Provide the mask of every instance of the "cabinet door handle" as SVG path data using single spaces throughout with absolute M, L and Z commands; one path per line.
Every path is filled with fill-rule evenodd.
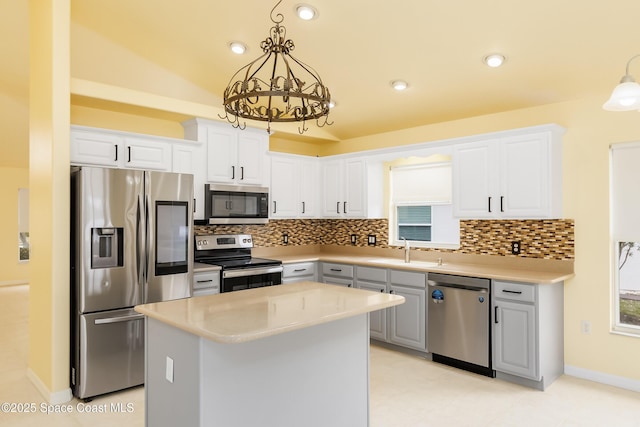
M 503 204 L 504 198 L 504 196 L 501 196 L 500 199 L 500 211 L 503 212 L 504 212 Z
M 384 293 L 384 289 L 380 289 L 380 292 L 383 293 Z
M 343 211 L 346 215 L 347 211 L 347 207 L 346 209 L 347 204 L 346 200 L 343 204 Z
M 277 203 L 274 199 L 273 204 L 274 208 L 273 213 L 275 214 L 277 211 Z
M 499 311 L 499 307 L 497 305 L 494 309 L 494 323 L 498 324 L 499 322 L 498 315 Z
M 331 268 L 330 271 L 341 272 L 343 271 L 340 269 Z
M 211 279 L 207 280 L 198 280 L 197 283 L 206 283 L 213 282 L 213 280 Z
M 231 179 L 234 180 L 235 178 L 235 166 L 232 166 L 232 175 Z
M 241 175 L 240 180 L 244 180 L 244 167 L 240 167 L 241 173 Z
M 193 201 L 193 213 L 197 212 L 196 211 L 196 198 L 194 198 Z
M 518 295 L 522 294 L 522 291 L 503 290 L 502 291 L 503 293 L 518 294 Z
M 307 213 L 305 212 L 306 208 L 305 203 L 303 200 L 302 205 L 302 214 L 303 214 Z
M 348 287 L 352 287 L 352 284 L 350 283 L 346 286 Z
M 294 272 L 303 272 L 307 270 L 308 269 L 305 268 L 301 269 L 294 269 Z
M 491 196 L 489 196 L 488 199 L 488 212 L 490 213 L 492 212 L 491 207 Z
M 131 147 L 129 146 L 127 147 L 128 153 L 128 158 L 127 162 L 131 162 Z
M 394 290 L 390 290 L 389 293 L 389 294 L 393 294 L 394 292 Z
M 114 161 L 118 161 L 118 146 L 116 145 L 114 145 L 115 151 L 115 157 Z
M 340 202 L 337 202 L 337 207 L 336 209 L 338 215 L 340 213 L 339 208 L 339 206 Z

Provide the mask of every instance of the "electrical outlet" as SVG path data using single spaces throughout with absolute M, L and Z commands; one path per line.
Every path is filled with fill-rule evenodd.
M 287 233 L 284 233 L 282 237 L 283 243 L 284 245 L 288 244 L 288 242 L 289 238 Z
M 350 236 L 350 240 L 352 245 L 356 245 L 357 241 L 357 235 L 355 234 L 351 234 Z
M 512 241 L 511 244 L 511 251 L 513 255 L 517 255 L 520 254 L 521 250 L 521 242 L 519 241 Z
M 371 246 L 375 246 L 376 244 L 376 236 L 374 235 L 368 235 L 368 245 Z
M 583 334 L 590 335 L 592 327 L 591 326 L 591 322 L 587 320 L 582 320 L 581 323 L 581 330 Z

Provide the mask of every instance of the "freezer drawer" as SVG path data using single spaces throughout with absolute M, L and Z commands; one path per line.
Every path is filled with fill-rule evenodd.
M 78 324 L 79 330 L 79 336 L 76 340 L 75 359 L 76 363 L 72 370 L 72 381 L 75 395 L 80 398 L 86 398 L 143 384 L 144 380 L 144 316 L 131 309 L 122 309 L 92 314 L 80 315 Z

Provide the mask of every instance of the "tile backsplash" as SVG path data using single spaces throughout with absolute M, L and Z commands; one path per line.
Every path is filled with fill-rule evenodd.
M 418 249 L 426 251 L 450 252 L 462 254 L 508 256 L 513 257 L 561 260 L 574 260 L 574 221 L 569 219 L 552 219 L 550 220 L 460 220 L 460 247 L 455 250 L 433 249 Z M 294 220 L 272 220 L 266 225 L 207 226 L 195 226 L 195 234 L 204 234 L 247 233 L 252 235 L 255 247 L 266 247 L 320 245 L 352 246 L 351 239 L 352 234 L 356 236 L 355 246 L 368 247 L 368 236 L 373 235 L 376 239 L 376 247 L 388 249 L 388 219 L 296 219 Z M 521 254 L 511 255 L 511 244 L 514 240 L 521 243 Z M 283 243 L 285 233 L 288 239 L 288 245 Z

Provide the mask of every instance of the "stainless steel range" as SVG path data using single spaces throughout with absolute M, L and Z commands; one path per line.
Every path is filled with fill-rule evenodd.
M 195 237 L 195 248 L 194 261 L 202 263 L 220 266 L 222 270 L 220 288 L 220 293 L 267 286 L 278 285 L 282 283 L 282 273 L 283 269 L 281 261 L 252 257 L 253 240 L 250 234 L 227 234 L 225 235 L 201 235 Z

